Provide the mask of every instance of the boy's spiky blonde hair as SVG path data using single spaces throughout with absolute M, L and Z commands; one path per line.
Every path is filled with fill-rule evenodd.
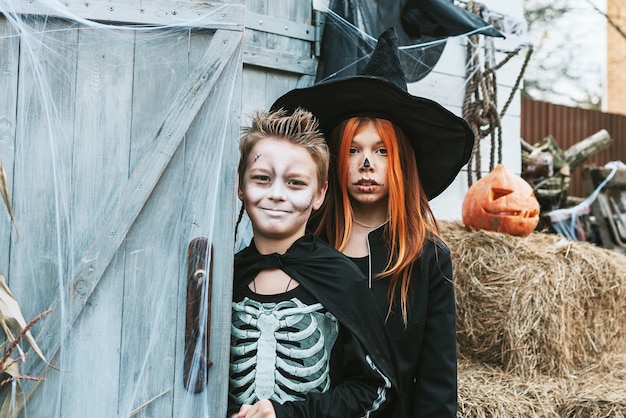
M 241 140 L 239 145 L 240 157 L 238 168 L 239 182 L 243 179 L 252 148 L 262 139 L 270 137 L 284 139 L 293 144 L 304 147 L 311 156 L 317 166 L 318 187 L 322 187 L 328 178 L 329 150 L 323 135 L 320 131 L 317 120 L 311 112 L 299 108 L 290 114 L 282 109 L 270 112 L 262 111 L 255 113 L 249 126 L 243 128 Z

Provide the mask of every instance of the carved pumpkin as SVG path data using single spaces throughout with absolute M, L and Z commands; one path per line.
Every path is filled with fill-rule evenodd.
M 465 225 L 474 230 L 487 230 L 506 233 L 517 236 L 526 236 L 534 230 L 539 222 L 540 206 L 535 196 L 532 188 L 524 179 L 508 170 L 505 166 L 500 164 L 487 175 L 480 179 L 470 187 L 464 198 L 462 209 L 462 220 Z

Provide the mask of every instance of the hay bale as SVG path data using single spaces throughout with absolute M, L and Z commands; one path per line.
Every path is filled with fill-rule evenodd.
M 576 376 L 572 376 L 569 380 L 569 388 L 563 402 L 559 407 L 559 413 L 563 416 L 571 418 L 596 418 L 611 417 L 622 418 L 626 417 L 626 353 L 609 353 L 589 369 Z
M 459 383 L 457 409 L 457 418 L 519 418 L 535 417 L 556 418 L 560 417 L 558 407 L 564 396 L 564 389 L 560 380 L 552 379 L 532 380 L 509 373 L 504 372 L 498 368 L 464 359 L 459 359 Z
M 562 416 L 570 418 L 602 418 L 606 417 L 621 418 L 626 417 L 626 381 L 617 379 L 605 380 L 597 380 L 591 382 L 597 384 L 593 387 L 589 387 L 589 383 L 583 388 L 576 388 L 575 396 L 569 397 L 561 407 L 559 412 Z
M 602 353 L 626 351 L 623 327 L 626 322 L 624 299 L 626 291 L 626 256 L 583 242 L 568 241 L 557 235 L 536 232 L 526 237 L 517 237 L 489 231 L 470 231 L 458 222 L 441 222 L 442 233 L 452 252 L 458 309 L 457 320 L 459 351 L 471 359 L 501 367 L 506 371 L 525 376 L 540 374 L 555 376 L 565 376 L 593 365 Z
M 514 373 L 506 373 L 502 369 L 474 361 L 461 356 L 459 360 L 458 418 L 545 417 L 592 418 L 609 417 L 626 417 L 626 354 L 618 354 L 608 353 L 589 369 L 566 377 L 557 377 L 541 375 L 530 377 L 520 376 Z
M 609 378 L 606 376 L 599 375 L 592 378 L 588 376 L 587 380 L 581 383 L 578 387 L 574 386 L 572 390 L 571 395 L 566 398 L 563 404 L 559 409 L 560 416 L 571 418 L 602 418 L 607 417 L 622 418 L 626 417 L 626 380 L 621 379 Z

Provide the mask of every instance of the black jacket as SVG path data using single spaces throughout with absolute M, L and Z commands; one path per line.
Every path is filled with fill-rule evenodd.
M 370 416 L 389 416 L 389 408 L 396 397 L 397 384 L 389 340 L 385 332 L 382 318 L 378 312 L 371 308 L 375 303 L 361 272 L 347 258 L 313 234 L 307 233 L 290 247 L 285 254 L 260 255 L 253 243 L 235 255 L 234 286 L 233 290 L 234 298 L 245 289 L 261 269 L 279 268 L 292 277 L 338 319 L 344 335 L 340 340 L 344 347 L 338 351 L 343 353 L 342 376 L 326 393 L 309 393 L 304 401 L 287 402 L 281 405 L 273 401 L 277 417 L 342 417 L 361 417 L 382 392 L 386 390 L 385 401 L 376 413 Z M 230 405 L 228 413 L 232 413 L 234 405 Z
M 398 367 L 398 375 L 402 396 L 399 408 L 403 408 L 404 412 L 397 409 L 394 418 L 456 417 L 457 393 L 456 309 L 451 258 L 449 248 L 440 240 L 434 238 L 425 245 L 422 256 L 414 262 L 408 304 L 408 327 L 404 327 L 399 300 L 398 290 L 392 312 L 386 323 L 387 332 L 390 337 Z M 371 267 L 367 259 L 353 259 L 370 282 L 381 314 L 386 315 L 389 306 L 388 293 L 389 278 L 373 279 L 375 275 L 383 271 L 388 261 L 389 251 L 385 243 L 383 226 L 371 232 L 368 237 L 371 257 Z

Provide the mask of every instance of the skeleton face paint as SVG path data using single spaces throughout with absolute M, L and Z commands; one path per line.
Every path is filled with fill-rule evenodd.
M 255 158 L 246 169 L 241 186 L 244 206 L 252 222 L 256 245 L 259 250 L 263 242 L 274 245 L 281 243 L 286 244 L 285 250 L 297 239 L 304 235 L 306 224 L 312 210 L 319 208 L 324 199 L 326 187 L 320 187 L 317 177 L 317 165 L 304 147 L 293 144 L 283 139 L 270 137 L 260 140 L 251 151 Z M 261 155 L 261 159 L 255 157 Z
M 367 206 L 366 210 L 371 211 L 376 205 L 386 210 L 389 189 L 387 184 L 388 168 L 388 161 L 387 150 L 375 127 L 374 123 L 369 121 L 357 130 L 351 144 L 348 165 L 348 191 L 354 210 L 359 209 L 354 206 Z

